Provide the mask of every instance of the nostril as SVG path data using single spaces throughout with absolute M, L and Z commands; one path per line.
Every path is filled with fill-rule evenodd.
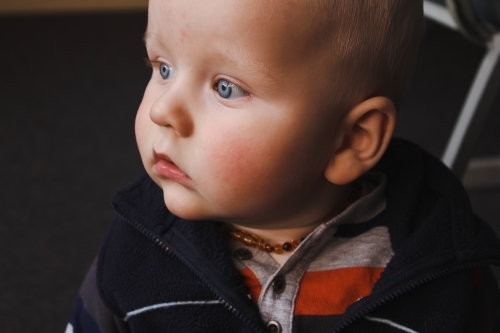
M 184 113 L 181 115 L 179 115 L 176 126 L 173 126 L 178 135 L 182 137 L 187 137 L 191 136 L 194 131 L 194 123 L 192 118 L 190 114 Z
M 167 112 L 163 112 L 158 115 L 153 114 L 151 118 L 153 122 L 162 127 L 172 128 L 178 136 L 182 137 L 186 137 L 190 136 L 193 132 L 194 128 L 194 123 L 192 118 L 190 114 L 184 110 L 179 108 L 180 109 L 171 110 Z

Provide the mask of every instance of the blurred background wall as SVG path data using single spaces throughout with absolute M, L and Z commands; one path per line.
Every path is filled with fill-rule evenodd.
M 148 0 L 70 0 L 72 1 L 64 0 L 2 0 L 0 3 L 0 13 L 13 15 L 18 14 L 36 14 L 62 12 L 100 11 L 121 10 L 132 10 L 143 9 L 147 8 Z

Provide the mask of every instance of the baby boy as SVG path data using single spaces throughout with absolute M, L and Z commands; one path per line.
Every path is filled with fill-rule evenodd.
M 98 257 L 85 279 L 67 332 L 493 332 L 499 312 L 498 288 L 487 266 L 500 263 L 500 247 L 486 225 L 474 217 L 460 183 L 436 160 L 410 143 L 391 139 L 400 102 L 415 61 L 422 25 L 422 0 L 151 0 L 145 41 L 152 75 L 136 117 L 137 143 L 147 175 L 115 196 L 113 205 L 116 216 Z

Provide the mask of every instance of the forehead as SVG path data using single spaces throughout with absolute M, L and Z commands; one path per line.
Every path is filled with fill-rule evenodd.
M 316 1 L 294 0 L 150 0 L 148 26 L 146 38 L 177 47 L 189 44 L 198 46 L 195 52 L 210 51 L 217 51 L 230 58 L 236 58 L 238 62 L 258 65 L 268 71 L 272 71 L 278 63 L 280 68 L 293 65 L 298 61 L 304 61 L 312 57 L 316 59 L 320 57 L 320 50 L 325 48 L 327 36 L 323 25 L 321 11 Z

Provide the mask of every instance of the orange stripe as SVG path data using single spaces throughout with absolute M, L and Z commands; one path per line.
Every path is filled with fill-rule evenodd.
M 258 279 L 251 269 L 247 268 L 242 269 L 238 272 L 242 275 L 244 283 L 247 287 L 249 290 L 252 300 L 257 304 L 262 289 L 262 285 L 260 283 Z
M 379 278 L 385 268 L 361 267 L 352 267 L 348 268 L 324 271 L 318 271 L 306 272 L 301 282 L 298 294 L 295 303 L 294 315 L 336 315 L 345 313 L 347 308 L 361 297 L 368 296 L 371 292 L 375 283 Z

